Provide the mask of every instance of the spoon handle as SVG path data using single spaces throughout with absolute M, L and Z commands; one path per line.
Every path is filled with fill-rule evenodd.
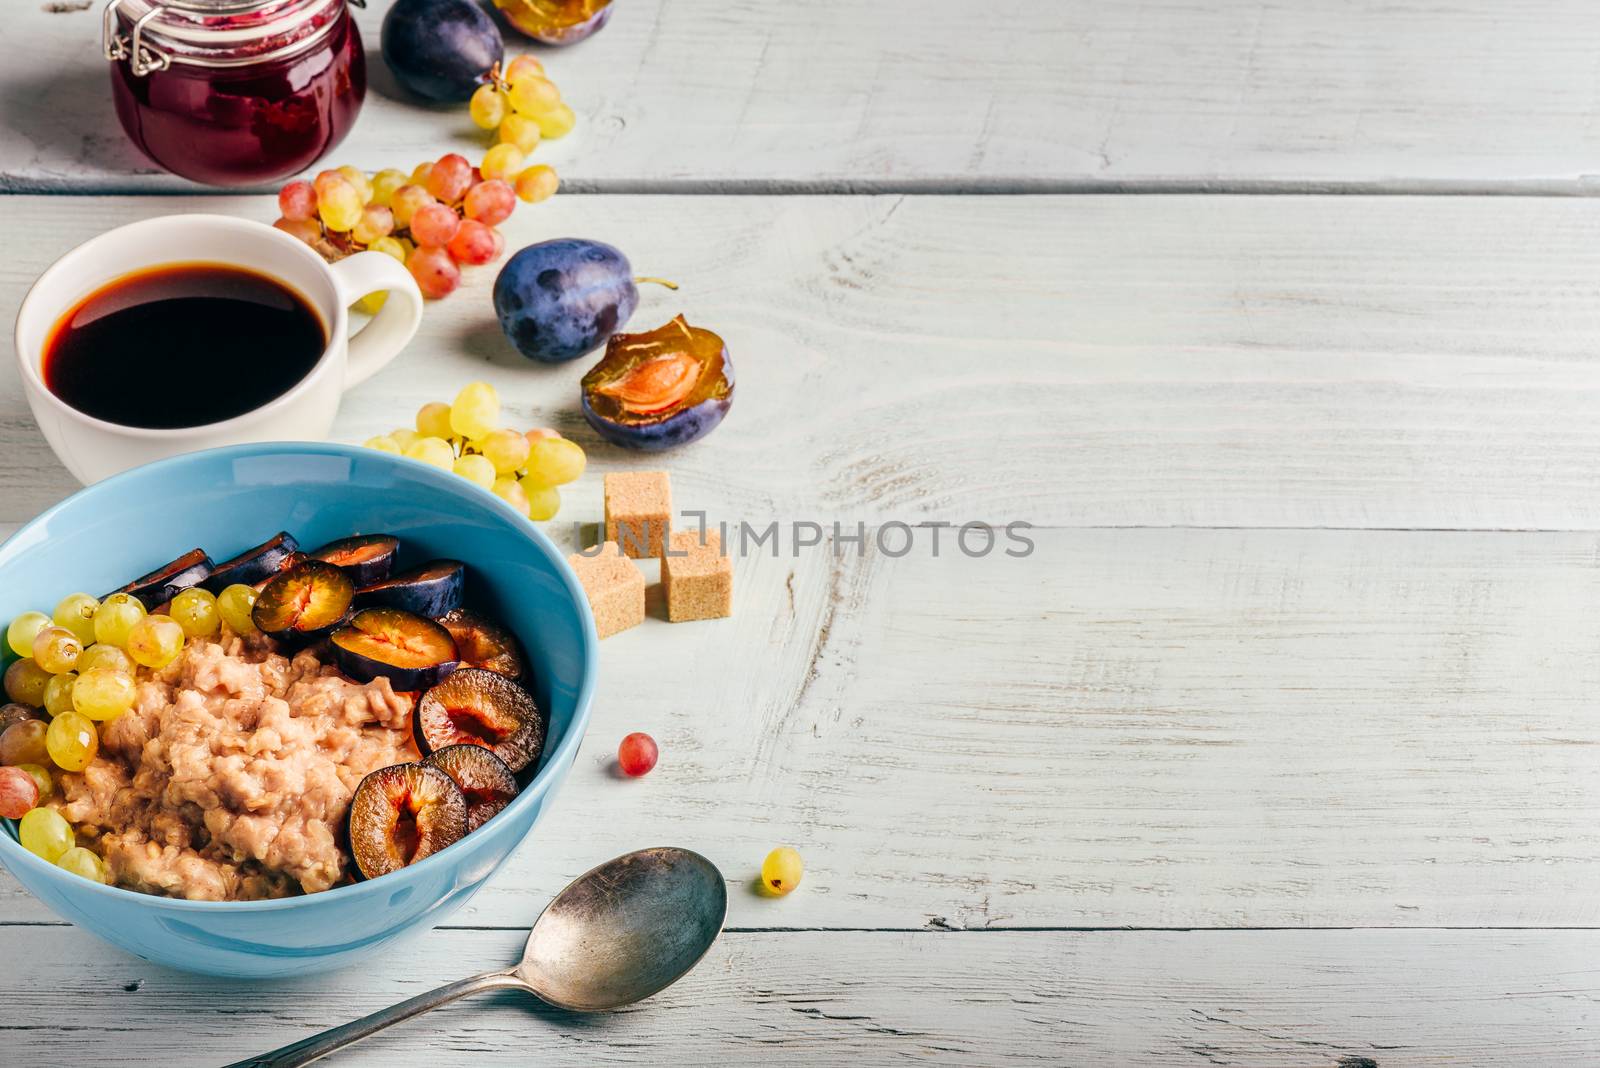
M 308 1064 L 390 1026 L 465 996 L 483 991 L 509 988 L 530 989 L 514 969 L 475 976 L 431 990 L 347 1024 L 327 1030 L 273 1051 L 237 1062 L 226 1068 L 288 1068 Z

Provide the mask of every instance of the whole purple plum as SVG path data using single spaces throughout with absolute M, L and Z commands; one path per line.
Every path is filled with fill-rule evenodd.
M 618 445 L 645 451 L 660 451 L 699 439 L 719 425 L 730 407 L 734 390 L 734 373 L 724 340 L 710 330 L 690 326 L 681 315 L 655 330 L 637 334 L 617 334 L 609 340 L 605 357 L 582 378 L 582 409 L 588 422 L 601 436 Z
M 497 277 L 492 295 L 502 331 L 524 357 L 545 362 L 562 362 L 577 358 L 600 345 L 628 320 L 638 304 L 638 292 L 630 263 L 621 251 L 604 242 L 564 237 L 528 246 L 509 258 Z

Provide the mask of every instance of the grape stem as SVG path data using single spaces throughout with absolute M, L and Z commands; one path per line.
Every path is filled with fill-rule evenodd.
M 680 288 L 675 282 L 661 278 L 649 276 L 635 276 L 634 281 L 637 283 L 648 283 L 661 285 L 671 290 L 675 291 Z

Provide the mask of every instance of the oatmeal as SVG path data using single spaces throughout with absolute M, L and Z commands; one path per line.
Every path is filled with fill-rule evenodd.
M 354 683 L 308 650 L 286 659 L 261 638 L 241 639 L 225 628 L 216 640 L 191 640 L 176 659 L 158 671 L 140 670 L 135 707 L 102 727 L 100 753 L 82 772 L 60 774 L 63 797 L 51 802 L 104 859 L 108 881 L 128 889 L 199 900 L 240 900 L 279 897 L 328 889 L 352 875 L 343 840 L 351 796 L 366 775 L 378 769 L 420 759 L 411 731 L 415 694 L 395 691 L 385 677 Z

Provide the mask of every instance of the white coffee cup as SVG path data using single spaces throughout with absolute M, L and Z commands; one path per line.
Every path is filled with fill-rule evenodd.
M 396 356 L 415 334 L 422 315 L 422 297 L 412 276 L 401 263 L 383 253 L 361 252 L 331 264 L 300 240 L 263 223 L 225 216 L 188 214 L 153 218 L 108 231 L 65 254 L 36 281 L 21 304 L 15 330 L 15 344 L 26 398 L 43 434 L 64 465 L 85 484 L 149 461 L 214 446 L 259 441 L 325 439 L 333 423 L 342 392 L 371 376 Z M 249 269 L 276 279 L 303 297 L 320 318 L 329 342 L 315 365 L 291 389 L 249 412 L 220 422 L 185 428 L 157 429 L 126 426 L 95 418 L 70 406 L 46 387 L 42 371 L 45 345 L 57 320 L 91 292 L 133 271 L 171 263 L 213 263 Z M 355 337 L 349 337 L 348 306 L 374 290 L 390 294 L 378 314 Z M 228 337 L 217 338 L 219 359 L 227 357 Z

